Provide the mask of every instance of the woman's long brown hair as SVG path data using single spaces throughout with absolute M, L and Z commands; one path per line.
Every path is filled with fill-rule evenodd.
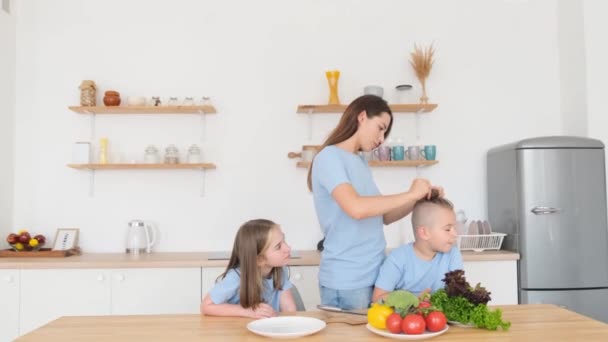
M 351 102 L 343 114 L 338 124 L 323 144 L 319 151 L 328 146 L 337 144 L 346 140 L 355 134 L 359 126 L 358 119 L 358 115 L 364 110 L 368 118 L 381 115 L 383 113 L 388 113 L 391 119 L 388 127 L 385 133 L 385 139 L 389 136 L 391 130 L 393 119 L 392 111 L 386 101 L 380 97 L 373 95 L 363 95 Z M 314 158 L 309 168 L 307 182 L 309 190 L 312 191 L 312 167 L 314 162 Z
M 235 238 L 231 256 L 225 272 L 218 277 L 218 280 L 224 278 L 229 271 L 233 269 L 238 272 L 240 267 L 240 305 L 245 308 L 257 308 L 258 305 L 263 302 L 263 276 L 260 268 L 258 264 L 259 257 L 269 248 L 271 232 L 273 228 L 277 227 L 276 223 L 265 219 L 255 219 L 244 223 L 239 229 Z M 283 271 L 282 267 L 274 267 L 271 272 L 274 288 L 280 290 L 282 289 Z

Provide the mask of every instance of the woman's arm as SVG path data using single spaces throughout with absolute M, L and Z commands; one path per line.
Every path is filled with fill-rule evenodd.
M 292 294 L 291 289 L 287 289 L 280 294 L 279 303 L 281 312 L 295 312 L 297 309 L 295 301 Z
M 247 309 L 238 304 L 226 304 L 228 303 L 217 304 L 213 303 L 208 293 L 201 304 L 201 312 L 203 315 L 216 316 L 246 317 L 253 318 L 263 318 L 276 316 L 276 313 L 269 304 L 261 303 L 256 309 L 248 308 Z
M 386 214 L 394 210 L 398 210 L 402 207 L 413 207 L 418 200 L 429 194 L 431 190 L 431 186 L 428 180 L 424 179 L 415 179 L 412 183 L 409 191 L 393 195 L 367 196 L 360 196 L 350 183 L 344 183 L 336 186 L 332 193 L 332 195 L 340 207 L 350 216 L 355 219 L 362 219 Z M 401 211 L 388 218 L 394 218 L 400 216 Z

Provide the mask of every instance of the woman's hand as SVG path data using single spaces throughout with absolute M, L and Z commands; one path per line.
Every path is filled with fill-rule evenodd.
M 246 309 L 247 312 L 247 316 L 253 318 L 265 318 L 277 316 L 277 314 L 271 306 L 265 303 L 260 303 L 255 309 L 251 308 Z
M 419 178 L 417 178 L 413 180 L 411 185 L 409 191 L 416 199 L 429 198 L 430 198 L 432 187 L 430 183 L 427 179 Z
M 413 194 L 415 198 L 420 199 L 424 198 L 429 199 L 432 197 L 432 192 L 437 192 L 439 197 L 444 197 L 444 191 L 443 187 L 439 186 L 432 186 L 430 182 L 426 179 L 420 178 L 416 178 L 412 183 L 409 192 Z

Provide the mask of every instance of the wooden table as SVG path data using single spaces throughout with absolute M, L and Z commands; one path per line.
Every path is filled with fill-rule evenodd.
M 17 341 L 42 341 L 49 342 L 82 341 L 86 342 L 105 341 L 117 342 L 124 341 L 269 341 L 270 339 L 253 334 L 246 329 L 246 325 L 252 319 L 223 317 L 208 317 L 197 315 L 160 315 L 156 316 L 106 316 L 84 317 L 62 317 L 22 337 Z M 553 305 L 514 305 L 510 306 L 500 306 L 503 310 L 503 318 L 513 323 L 509 331 L 491 331 L 469 328 L 452 327 L 444 334 L 430 340 L 435 341 L 608 341 L 608 325 Z M 390 339 L 376 335 L 366 329 L 364 325 L 352 325 L 341 323 L 330 323 L 321 332 L 301 339 L 311 341 L 390 341 Z M 297 314 L 325 319 L 335 314 L 311 311 Z

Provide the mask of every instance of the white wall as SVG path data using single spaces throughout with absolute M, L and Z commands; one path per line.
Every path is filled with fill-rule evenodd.
M 583 1 L 559 0 L 558 5 L 558 35 L 560 82 L 560 96 L 563 131 L 564 135 L 587 136 L 588 132 L 588 123 L 586 77 L 586 59 L 583 8 Z
M 3 49 L 0 53 L 0 152 L 1 159 L 0 166 L 0 248 L 4 248 L 8 246 L 5 240 L 6 235 L 13 230 L 13 190 L 14 154 L 15 86 L 15 71 L 16 25 L 15 16 L 0 9 L 0 45 Z
M 600 0 L 585 0 L 583 7 L 585 38 L 586 62 L 586 77 L 588 117 L 589 130 L 588 131 L 590 137 L 602 140 L 604 144 L 608 144 L 608 104 L 605 99 L 608 88 L 605 83 L 608 78 L 608 66 L 605 61 L 608 61 L 608 44 L 606 40 L 606 32 L 608 32 L 608 22 L 606 22 L 604 13 L 608 13 L 608 3 Z
M 588 94 L 587 98 L 589 117 L 589 136 L 602 140 L 606 144 L 608 144 L 608 104 L 606 101 L 606 94 L 608 90 L 606 83 L 608 79 L 608 43 L 606 40 L 606 32 L 608 32 L 608 22 L 606 22 L 604 13 L 608 13 L 608 3 L 600 0 L 585 0 L 584 3 L 585 42 L 586 46 L 586 64 L 587 68 L 586 73 Z
M 17 30 L 17 84 L 15 225 L 51 235 L 59 227 L 81 227 L 81 244 L 86 251 L 122 251 L 126 221 L 143 217 L 157 222 L 163 234 L 159 251 L 230 250 L 236 228 L 247 219 L 265 216 L 282 224 L 289 242 L 297 249 L 313 248 L 321 236 L 310 195 L 305 188 L 306 170 L 296 169 L 294 161 L 286 158 L 287 151 L 296 151 L 304 144 L 319 143 L 340 118 L 335 115 L 314 116 L 312 141 L 307 140 L 307 117 L 295 113 L 297 104 L 326 102 L 328 92 L 323 70 L 329 67 L 341 69 L 340 98 L 345 104 L 359 95 L 366 84 L 383 85 L 388 101 L 394 100 L 394 85 L 416 82 L 407 60 L 414 44 L 436 42 L 436 62 L 427 85 L 430 100 L 440 105 L 433 113 L 419 117 L 421 144 L 437 144 L 439 164 L 418 173 L 445 187 L 449 198 L 471 218 L 485 218 L 485 153 L 490 147 L 526 137 L 561 133 L 556 2 L 548 1 L 467 0 L 463 1 L 278 1 L 105 1 L 33 0 L 20 2 Z M 217 170 L 207 173 L 206 197 L 200 197 L 201 176 L 194 171 L 117 171 L 97 172 L 94 197 L 88 197 L 88 174 L 67 168 L 73 142 L 89 138 L 89 118 L 69 112 L 66 106 L 79 104 L 78 86 L 83 79 L 95 79 L 101 91 L 115 89 L 127 95 L 211 96 L 220 113 L 208 116 L 206 141 L 202 144 L 206 160 L 218 164 Z M 182 151 L 201 137 L 198 117 L 98 117 L 96 122 L 98 137 L 108 135 L 112 149 L 129 158 L 140 157 L 146 145 L 178 144 Z M 376 180 L 384 194 L 407 190 L 416 169 L 374 169 Z M 415 143 L 415 116 L 399 113 L 391 136 Z M 400 244 L 401 230 L 410 228 L 407 219 L 386 229 L 389 246 Z

